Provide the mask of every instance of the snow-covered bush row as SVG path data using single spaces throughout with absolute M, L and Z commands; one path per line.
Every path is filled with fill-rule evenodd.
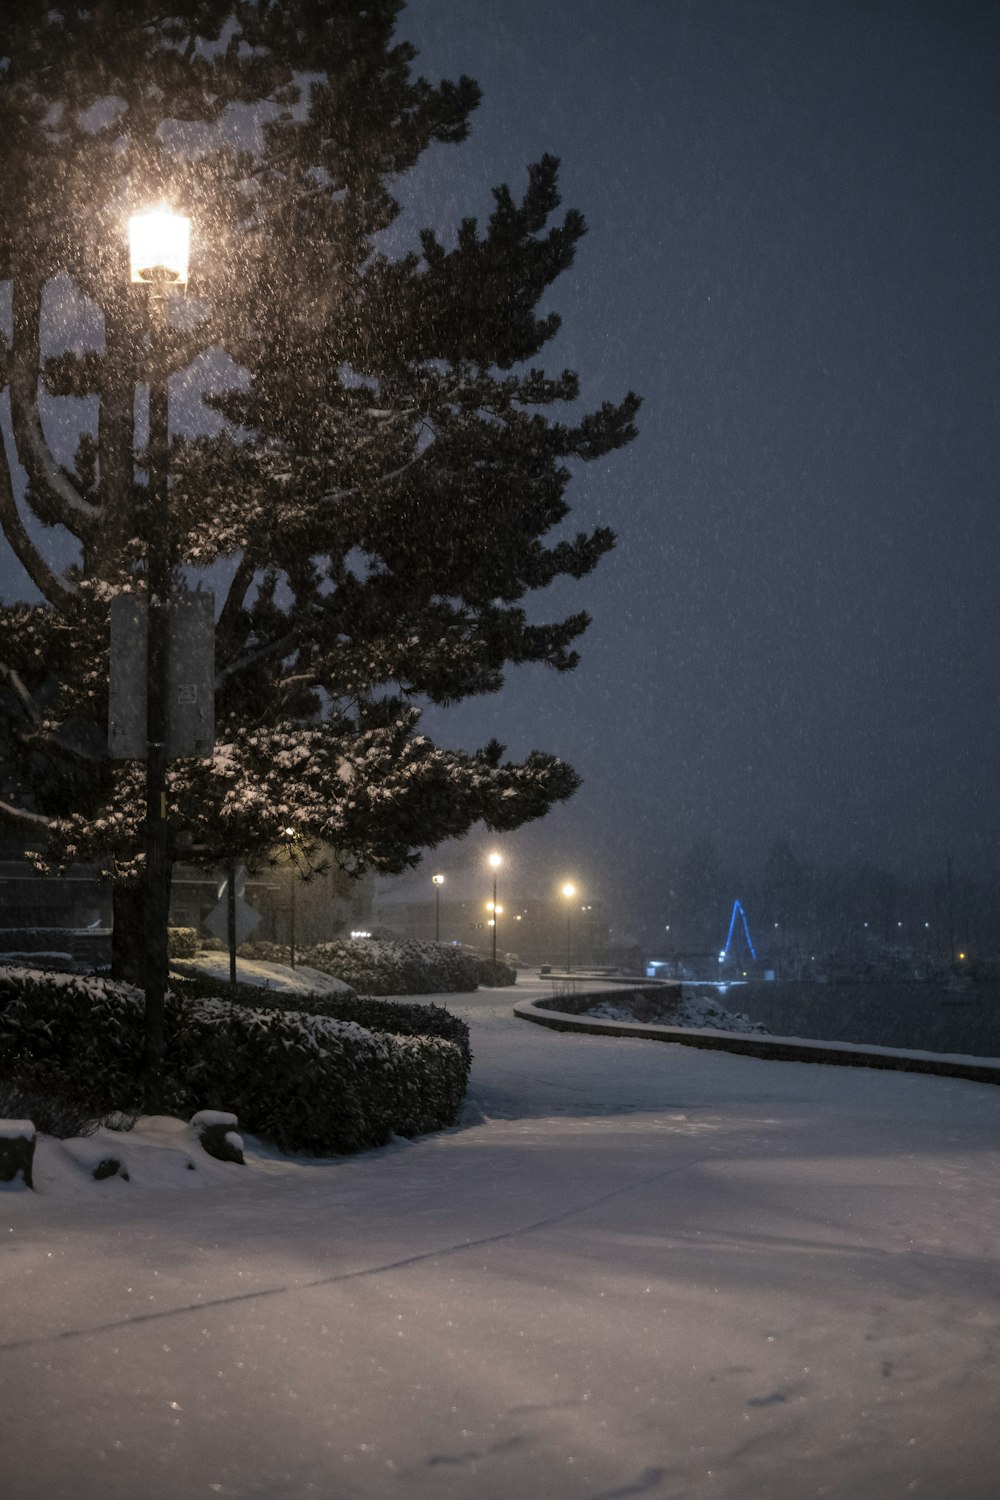
M 399 1036 L 438 1036 L 457 1044 L 467 1064 L 471 1059 L 468 1023 L 434 1003 L 415 1005 L 357 996 L 350 991 L 303 994 L 295 991 L 279 992 L 245 984 L 222 985 L 216 980 L 187 972 L 173 982 L 179 993 L 204 998 L 218 998 L 251 1008 L 300 1011 L 355 1023 L 374 1032 L 386 1032 Z
M 359 992 L 374 995 L 455 993 L 475 990 L 478 982 L 476 965 L 470 956 L 451 946 L 407 940 L 366 940 L 328 941 L 296 950 L 301 962 L 343 980 Z M 242 956 L 268 961 L 289 962 L 289 949 L 280 945 L 249 943 L 239 950 Z
M 384 1144 L 393 1134 L 411 1135 L 454 1123 L 464 1096 L 467 1068 L 458 1046 L 436 1037 L 411 1038 L 372 1033 L 355 1024 L 299 1011 L 256 1010 L 215 999 L 184 1000 L 171 996 L 177 1012 L 172 1029 L 171 1106 L 178 1114 L 221 1101 L 238 1115 L 242 1126 L 285 1149 L 320 1154 L 351 1152 Z
M 228 979 L 205 972 L 195 963 L 173 960 L 170 965 L 171 983 L 180 983 L 190 994 L 219 998 L 257 1008 L 301 1010 L 314 1014 L 340 1015 L 335 1002 L 354 997 L 355 991 L 346 985 L 342 990 L 321 993 L 296 989 L 281 989 L 253 983 L 239 982 L 232 986 Z M 269 959 L 254 962 L 274 962 Z
M 297 954 L 302 963 L 343 980 L 361 993 L 372 995 L 429 994 L 459 993 L 475 990 L 479 984 L 495 986 L 514 984 L 517 972 L 508 964 L 492 962 L 450 945 L 410 940 L 365 939 L 327 942 L 298 949 Z M 238 951 L 249 959 L 288 963 L 290 956 L 288 946 L 250 942 Z
M 354 1023 L 298 1011 L 260 1010 L 170 991 L 166 998 L 166 1108 L 185 1117 L 206 1106 L 235 1110 L 245 1129 L 274 1141 L 280 1148 L 322 1154 L 349 1152 L 385 1143 L 393 1134 L 412 1134 L 454 1123 L 464 1095 L 468 1065 L 460 1045 L 441 1037 L 376 1035 Z M 22 1060 L 45 1065 L 92 1089 L 102 1108 L 133 1109 L 140 1100 L 144 1031 L 142 994 L 137 988 L 101 978 L 5 968 L 0 969 L 0 1073 L 7 1074 Z
M 64 950 L 71 953 L 73 940 L 77 934 L 75 929 L 56 927 L 54 928 L 0 928 L 0 954 L 43 952 Z

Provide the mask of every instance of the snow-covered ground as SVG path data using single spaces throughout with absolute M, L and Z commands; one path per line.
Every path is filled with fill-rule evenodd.
M 330 993 L 351 991 L 351 987 L 339 979 L 309 966 L 297 965 L 293 968 L 289 965 L 237 958 L 237 981 L 285 993 Z M 227 985 L 229 980 L 229 958 L 227 953 L 200 952 L 196 960 L 184 960 L 177 964 L 178 972 L 188 972 L 218 979 Z
M 647 1003 L 641 1007 L 642 1014 L 637 1016 L 633 1007 L 627 1003 L 604 999 L 582 1013 L 595 1019 L 605 1019 L 629 1022 L 638 1020 L 675 1026 L 716 1029 L 740 1032 L 765 1032 L 766 1028 L 761 1023 L 753 1021 L 744 1013 L 725 1008 L 716 995 L 685 991 L 678 1002 L 665 1002 L 660 1012 L 651 1012 Z
M 1000 1089 L 931 1077 L 753 1060 L 654 1042 L 553 1032 L 512 1018 L 511 1005 L 548 987 L 526 985 L 447 1000 L 471 1021 L 475 1063 L 467 1116 L 456 1130 L 347 1160 L 286 1161 L 246 1138 L 248 1164 L 123 1179 L 0 1194 L 2 1345 L 0 1359 L 0 1493 L 18 1500 L 186 1500 L 190 1497 L 499 1500 L 518 1495 L 556 1500 L 784 1500 L 993 1499 L 997 1489 Z M 157 1124 L 166 1150 L 190 1150 L 190 1139 Z

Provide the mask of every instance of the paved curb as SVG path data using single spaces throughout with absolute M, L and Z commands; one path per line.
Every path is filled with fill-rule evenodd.
M 639 1022 L 622 1022 L 585 1018 L 547 1008 L 546 1000 L 524 1000 L 514 1004 L 514 1016 L 557 1030 L 656 1040 L 712 1050 L 720 1050 L 763 1059 L 864 1067 L 931 1074 L 1000 1085 L 1000 1061 L 957 1055 L 765 1035 L 758 1033 L 734 1033 L 704 1028 L 677 1027 Z

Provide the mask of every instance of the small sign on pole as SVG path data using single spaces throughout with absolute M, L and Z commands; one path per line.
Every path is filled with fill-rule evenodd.
M 214 594 L 207 591 L 183 591 L 170 596 L 168 611 L 167 718 L 167 759 L 211 757 L 214 747 L 214 660 L 215 626 Z M 144 594 L 121 594 L 111 604 L 111 659 L 109 705 L 109 753 L 113 759 L 146 759 L 147 606 Z

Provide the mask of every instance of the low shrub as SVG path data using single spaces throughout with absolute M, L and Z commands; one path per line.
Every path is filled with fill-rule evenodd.
M 21 954 L 59 952 L 71 953 L 77 930 L 65 927 L 37 928 L 0 928 L 0 954 Z
M 0 1075 L 7 1076 L 24 1063 L 59 1072 L 94 1093 L 102 1108 L 128 1109 L 142 1105 L 141 1069 L 144 1050 L 144 1003 L 141 989 L 100 977 L 0 966 Z
M 201 998 L 215 998 L 249 1008 L 301 1012 L 353 1023 L 373 1032 L 386 1032 L 398 1037 L 438 1037 L 457 1045 L 468 1068 L 472 1058 L 467 1022 L 435 1003 L 418 1005 L 358 996 L 349 991 L 332 993 L 275 991 L 239 983 L 232 987 L 201 975 L 182 971 L 182 976 L 171 980 L 180 994 Z
M 385 1143 L 393 1133 L 405 1135 L 453 1124 L 463 1099 L 468 1067 L 468 1042 L 425 1032 L 441 1020 L 423 1016 L 423 1034 L 405 1034 L 405 1027 L 418 1021 L 396 1012 L 437 1009 L 387 1006 L 399 1033 L 373 1032 L 349 1020 L 271 1005 L 262 1008 L 258 991 L 253 1006 L 233 1004 L 229 998 L 192 993 L 192 981 L 182 981 L 166 995 L 167 1064 L 165 1087 L 167 1109 L 187 1117 L 204 1107 L 227 1108 L 237 1113 L 245 1129 L 274 1141 L 282 1149 L 324 1154 L 351 1152 Z M 60 1070 L 70 1080 L 93 1090 L 102 1110 L 135 1108 L 140 1100 L 144 1037 L 142 993 L 136 988 L 106 979 L 0 968 L 0 1074 L 26 1062 Z M 353 997 L 329 996 L 343 1006 Z M 328 997 L 296 997 L 311 1004 Z
M 0 1118 L 15 1119 L 30 1119 L 38 1132 L 64 1139 L 92 1135 L 102 1121 L 104 1111 L 100 1100 L 94 1092 L 53 1066 L 23 1061 L 14 1065 L 11 1071 L 0 1078 Z
M 406 940 L 363 939 L 321 943 L 302 950 L 302 961 L 310 966 L 344 980 L 361 993 L 377 996 L 393 995 L 457 993 L 475 990 L 477 986 L 477 961 L 468 954 L 450 945 Z
M 250 940 L 239 946 L 237 950 L 238 956 L 252 961 L 291 964 L 291 950 L 288 944 L 278 943 L 267 941 L 256 941 Z M 297 956 L 301 955 L 301 949 L 297 948 Z
M 196 928 L 190 927 L 169 927 L 167 932 L 168 944 L 168 958 L 194 958 L 199 950 L 200 938 Z
M 348 987 L 333 993 L 309 992 L 267 988 L 238 981 L 234 986 L 226 979 L 205 975 L 193 965 L 180 961 L 171 963 L 171 982 L 183 992 L 194 996 L 219 999 L 255 1008 L 301 1011 L 321 1015 L 340 1016 L 339 1003 L 343 1000 L 349 1001 L 355 998 L 355 992 Z M 355 1019 L 351 1015 L 343 1019 Z
M 516 984 L 517 972 L 513 965 L 505 961 L 499 959 L 494 962 L 490 959 L 477 957 L 473 960 L 478 983 L 486 987 L 504 987 Z

